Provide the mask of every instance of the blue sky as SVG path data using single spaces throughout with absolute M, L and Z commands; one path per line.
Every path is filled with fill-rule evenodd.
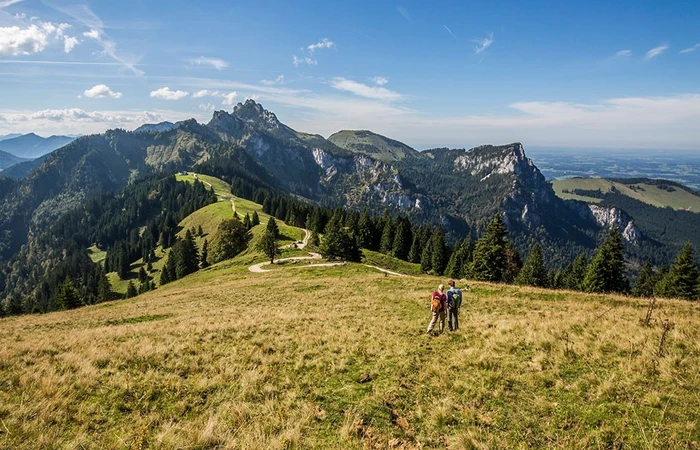
M 294 128 L 326 136 L 339 129 L 370 129 L 420 148 L 436 146 L 469 147 L 486 143 L 523 142 L 526 146 L 663 148 L 700 149 L 700 1 L 620 1 L 396 2 L 238 1 L 216 2 L 164 1 L 74 2 L 22 0 L 0 0 L 0 134 L 33 131 L 44 135 L 100 132 L 113 127 L 134 128 L 142 123 L 189 118 L 208 121 L 214 109 L 231 110 L 236 103 L 252 97 Z

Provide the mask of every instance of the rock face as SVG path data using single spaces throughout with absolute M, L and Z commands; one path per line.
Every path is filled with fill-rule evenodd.
M 594 204 L 587 205 L 596 221 L 602 228 L 609 229 L 615 227 L 620 230 L 624 239 L 631 244 L 638 245 L 642 237 L 641 233 L 630 216 L 623 211 L 615 207 L 611 208 L 602 207 Z

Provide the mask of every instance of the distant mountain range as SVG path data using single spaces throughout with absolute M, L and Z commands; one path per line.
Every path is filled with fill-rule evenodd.
M 0 170 L 4 169 L 23 162 L 27 161 L 27 159 L 21 158 L 9 153 L 0 150 Z
M 406 215 L 419 222 L 443 227 L 451 240 L 468 235 L 476 238 L 495 214 L 501 214 L 508 225 L 513 242 L 524 255 L 534 243 L 541 243 L 549 264 L 559 268 L 582 253 L 591 255 L 601 237 L 610 226 L 617 226 L 624 234 L 629 252 L 634 257 L 650 257 L 659 263 L 667 263 L 684 241 L 689 240 L 700 246 L 700 236 L 684 233 L 650 233 L 636 225 L 635 217 L 616 204 L 594 205 L 559 198 L 519 142 L 498 146 L 486 145 L 467 150 L 442 148 L 419 152 L 400 142 L 366 130 L 338 132 L 327 139 L 319 135 L 299 132 L 280 122 L 275 115 L 253 100 L 235 106 L 233 112 L 217 111 L 206 125 L 192 119 L 176 123 L 147 124 L 134 131 L 110 130 L 103 134 L 82 137 L 45 156 L 42 160 L 22 163 L 5 171 L 21 179 L 4 181 L 6 187 L 0 198 L 0 260 L 11 258 L 24 244 L 38 236 L 58 217 L 83 202 L 109 191 L 118 192 L 137 177 L 160 171 L 189 170 L 207 162 L 220 178 L 225 170 L 252 183 L 262 183 L 280 192 L 320 204 Z M 641 216 L 651 217 L 647 210 L 635 207 Z
M 74 140 L 76 137 L 66 136 L 52 136 L 45 138 L 32 133 L 21 135 L 14 134 L 3 136 L 0 140 L 0 151 L 10 154 L 23 159 L 19 161 L 38 158 L 66 145 Z

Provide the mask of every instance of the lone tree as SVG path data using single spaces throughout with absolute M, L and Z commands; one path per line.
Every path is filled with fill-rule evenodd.
M 503 280 L 504 273 L 506 269 L 506 257 L 507 231 L 504 223 L 500 215 L 496 215 L 488 225 L 485 232 L 484 236 L 479 239 L 475 245 L 471 273 L 474 278 L 480 281 L 484 281 L 499 282 Z
M 538 287 L 548 287 L 549 283 L 549 277 L 545 266 L 541 247 L 539 244 L 535 244 L 532 248 L 523 266 L 518 275 L 515 279 L 515 283 L 521 285 L 526 285 Z
M 274 217 L 270 217 L 266 227 L 266 231 L 271 232 L 275 238 L 276 239 L 278 239 L 280 234 L 279 228 L 276 221 Z
M 624 248 L 619 230 L 614 226 L 610 232 L 608 238 L 601 247 L 589 266 L 583 282 L 583 288 L 586 292 L 605 293 L 626 293 L 629 289 L 629 283 L 625 275 L 624 256 Z
M 80 306 L 80 301 L 77 290 L 76 290 L 72 281 L 68 276 L 61 285 L 60 285 L 56 294 L 56 303 L 59 309 L 74 309 Z
M 248 233 L 239 219 L 228 219 L 220 223 L 215 237 L 212 244 L 211 255 L 211 262 L 215 263 L 232 258 L 245 249 L 248 242 Z
M 260 251 L 266 255 L 269 259 L 271 264 L 274 263 L 274 258 L 280 254 L 279 244 L 272 232 L 266 231 L 256 245 L 256 250 Z
M 661 296 L 666 297 L 680 298 L 690 300 L 697 300 L 700 296 L 700 272 L 693 259 L 693 246 L 688 242 L 679 253 L 675 261 L 670 268 L 668 272 L 660 282 L 657 291 Z

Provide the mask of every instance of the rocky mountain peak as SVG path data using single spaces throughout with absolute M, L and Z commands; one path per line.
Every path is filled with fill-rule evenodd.
M 275 114 L 267 110 L 260 104 L 251 99 L 247 99 L 244 103 L 239 103 L 234 107 L 233 114 L 244 121 L 255 125 L 267 130 L 275 130 L 280 128 L 281 124 L 278 120 Z

